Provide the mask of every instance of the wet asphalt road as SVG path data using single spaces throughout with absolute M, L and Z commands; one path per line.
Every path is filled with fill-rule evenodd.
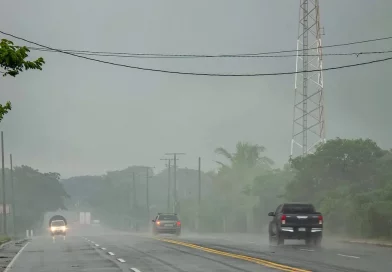
M 64 240 L 60 237 L 54 241 L 49 237 L 36 237 L 26 244 L 20 245 L 10 245 L 1 250 L 0 267 L 10 266 L 6 272 L 39 272 L 98 271 L 102 272 L 127 271 L 145 272 L 154 271 L 220 271 L 258 271 L 262 272 L 279 271 L 302 272 L 308 271 L 323 272 L 388 272 L 392 271 L 392 249 L 373 246 L 343 244 L 330 240 L 326 240 L 321 249 L 309 248 L 298 242 L 279 247 L 269 245 L 264 237 L 252 235 L 183 235 L 179 238 L 172 236 L 163 236 L 153 237 L 148 234 L 132 234 L 113 231 L 92 230 L 76 235 L 70 235 Z M 19 255 L 11 263 L 12 257 L 21 247 L 25 246 Z

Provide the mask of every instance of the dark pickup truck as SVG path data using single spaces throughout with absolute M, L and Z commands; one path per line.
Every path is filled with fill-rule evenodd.
M 273 217 L 272 221 L 269 224 L 269 238 L 270 244 L 277 243 L 277 245 L 283 245 L 285 239 L 305 240 L 306 244 L 310 246 L 320 246 L 321 244 L 323 228 L 323 217 L 321 213 L 316 211 L 315 207 L 311 204 L 305 203 L 286 203 L 279 205 L 275 212 L 271 212 L 267 215 Z

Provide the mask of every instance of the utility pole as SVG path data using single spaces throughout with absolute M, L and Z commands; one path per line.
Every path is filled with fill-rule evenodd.
M 150 168 L 153 168 L 151 167 L 146 167 L 146 201 L 147 211 L 148 223 L 150 219 L 150 214 L 149 193 L 149 179 L 150 177 L 149 172 Z
M 201 157 L 199 157 L 198 160 L 198 204 L 200 210 L 201 200 Z
M 11 181 L 12 199 L 12 205 L 11 210 L 12 214 L 13 230 L 14 237 L 16 237 L 16 231 L 15 214 L 15 196 L 14 187 L 13 170 L 13 163 L 12 154 L 10 154 L 10 177 Z
M 149 169 L 147 166 L 146 171 L 146 200 L 147 210 L 147 214 L 148 220 L 150 220 L 150 216 L 149 199 Z
M 290 157 L 305 156 L 314 152 L 317 145 L 325 142 L 326 134 L 324 112 L 324 98 L 323 91 L 324 87 L 323 74 L 323 57 L 321 39 L 323 29 L 320 24 L 320 15 L 319 0 L 300 0 L 300 13 L 297 43 L 297 53 L 295 83 L 295 91 L 293 115 L 291 148 Z
M 164 159 L 159 159 L 161 160 L 169 162 L 165 165 L 168 167 L 168 186 L 167 203 L 167 212 L 170 212 L 170 206 L 171 200 L 170 202 L 171 192 L 171 161 L 174 159 L 168 158 L 162 158 Z
M 169 213 L 170 209 L 170 193 L 171 187 L 170 189 L 171 185 L 171 159 L 168 159 L 168 165 L 167 163 L 168 169 L 168 187 L 167 204 L 167 210 Z
M 132 188 L 133 186 L 132 191 L 133 191 L 132 194 L 133 192 L 132 199 L 133 203 L 132 206 L 133 210 L 135 210 L 137 205 L 136 192 L 136 185 L 135 176 L 135 172 L 132 172 L 132 177 L 133 177 L 132 181 L 133 183 Z
M 2 165 L 2 199 L 3 205 L 2 209 L 3 213 L 3 232 L 6 236 L 7 234 L 7 227 L 6 208 L 6 190 L 5 175 L 4 156 L 4 142 L 3 131 L 1 131 L 1 147 Z
M 168 167 L 168 185 L 167 202 L 167 212 L 170 212 L 170 199 L 171 183 L 171 160 L 173 159 L 167 158 L 163 158 L 159 160 L 161 160 L 169 162 L 165 165 Z
M 177 182 L 176 177 L 177 167 L 176 163 L 177 159 L 177 155 L 185 155 L 185 153 L 165 153 L 165 155 L 173 155 L 174 157 L 174 192 L 173 196 L 174 200 L 174 208 L 173 206 L 174 213 L 177 213 L 178 208 L 177 191 Z
M 199 157 L 198 160 L 198 206 L 196 219 L 197 221 L 196 226 L 196 230 L 199 231 L 200 229 L 200 220 L 201 202 L 201 157 Z

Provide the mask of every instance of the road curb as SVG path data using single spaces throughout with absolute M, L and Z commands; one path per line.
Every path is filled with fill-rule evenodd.
M 15 244 L 28 242 L 29 240 L 25 238 L 21 239 L 15 240 L 11 240 L 0 245 L 0 250 L 1 250 L 5 247 L 11 244 L 11 243 L 15 243 Z
M 342 243 L 357 244 L 370 245 L 382 247 L 392 247 L 392 243 L 388 243 L 378 242 L 370 241 L 352 240 L 343 240 L 341 241 Z
M 0 250 L 1 250 L 6 246 L 12 243 L 12 242 L 16 242 L 14 240 L 10 240 L 10 241 L 4 243 L 0 245 Z

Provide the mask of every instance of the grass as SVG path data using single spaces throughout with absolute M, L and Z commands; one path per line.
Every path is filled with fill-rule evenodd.
M 11 240 L 12 239 L 8 236 L 0 235 L 0 245 L 5 243 Z

